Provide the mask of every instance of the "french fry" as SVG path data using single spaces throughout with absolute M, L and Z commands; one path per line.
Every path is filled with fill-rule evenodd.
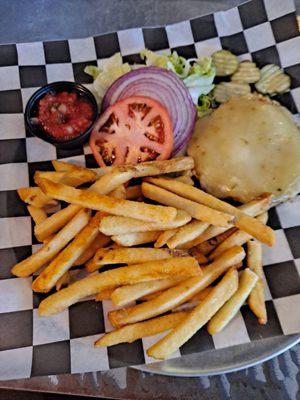
M 176 217 L 171 221 L 164 224 L 152 222 L 145 222 L 134 218 L 118 216 L 108 216 L 103 218 L 100 223 L 99 230 L 104 234 L 108 236 L 115 235 L 121 235 L 129 233 L 142 232 L 154 231 L 171 229 L 179 227 L 188 223 L 191 219 L 190 215 L 184 211 L 178 210 Z
M 175 275 L 182 276 L 195 276 L 201 274 L 201 270 L 196 260 L 191 257 L 181 257 L 170 259 L 157 261 L 117 268 L 112 270 L 89 276 L 72 284 L 48 297 L 41 302 L 38 311 L 40 316 L 49 316 L 57 313 L 86 297 L 95 295 L 106 289 L 115 288 L 119 286 L 152 280 L 166 278 Z
M 162 294 L 163 290 L 160 291 L 148 294 L 138 299 L 141 301 L 147 301 L 152 300 L 159 295 Z
M 54 199 L 44 194 L 39 187 L 29 187 L 27 188 L 20 188 L 17 190 L 18 194 L 22 201 L 38 208 L 42 208 L 46 206 L 55 206 L 59 203 Z
M 72 188 L 68 186 L 56 183 L 46 179 L 38 179 L 37 183 L 45 193 L 55 198 L 95 210 L 106 212 L 112 214 L 130 217 L 134 214 L 137 219 L 145 220 L 150 222 L 154 221 L 163 223 L 174 219 L 177 213 L 176 209 L 172 207 L 167 207 L 120 199 L 115 199 L 111 197 L 103 195 L 100 195 L 92 191 Z M 107 176 L 104 174 L 103 178 Z
M 100 195 L 107 195 L 115 190 L 122 185 L 128 182 L 132 177 L 132 173 L 130 172 L 121 172 L 117 171 L 113 172 L 114 171 L 111 172 L 106 174 L 100 177 L 88 190 L 96 193 Z
M 203 301 L 208 295 L 212 290 L 213 288 L 213 286 L 209 286 L 199 292 L 194 296 L 189 300 L 191 301 Z
M 237 290 L 238 286 L 238 274 L 236 270 L 230 269 L 218 284 L 213 289 L 206 298 L 187 315 L 173 330 L 147 350 L 147 354 L 152 357 L 158 359 L 164 359 L 175 351 L 198 331 L 202 327 L 207 323 L 210 319 Z
M 77 266 L 82 265 L 84 264 L 94 256 L 97 250 L 104 247 L 110 243 L 111 242 L 110 238 L 106 236 L 99 232 L 88 248 L 83 252 L 73 264 L 73 266 Z
M 177 231 L 174 236 L 173 236 L 167 241 L 167 245 L 170 249 L 174 249 L 175 248 L 180 247 L 190 241 L 193 240 L 201 234 L 208 228 L 209 224 L 201 221 L 195 220 L 193 220 L 187 224 L 183 226 L 178 228 Z
M 37 178 L 45 178 L 53 181 L 54 182 L 60 183 L 71 186 L 79 186 L 85 183 L 94 182 L 97 178 L 97 173 L 91 170 L 85 169 L 83 170 L 66 172 L 48 171 L 36 171 L 34 177 Z
M 118 244 L 125 247 L 129 247 L 148 243 L 155 242 L 161 233 L 161 231 L 149 231 L 147 232 L 137 232 L 120 235 L 115 235 L 111 237 L 112 240 Z
M 135 200 L 139 199 L 142 195 L 141 185 L 133 185 L 135 186 L 130 186 L 126 188 L 126 197 L 124 197 L 128 200 Z
M 179 176 L 175 178 L 176 180 L 184 183 L 187 184 L 194 186 L 194 182 L 192 178 L 192 177 L 184 175 L 180 176 Z
M 70 282 L 70 276 L 69 271 L 66 271 L 58 280 L 56 283 L 55 288 L 56 286 L 56 291 L 59 291 L 62 287 L 67 286 Z
M 138 283 L 134 285 L 129 285 L 120 287 L 114 290 L 111 296 L 112 301 L 115 306 L 123 306 L 131 302 L 141 298 L 148 295 L 167 289 L 179 283 L 184 278 L 175 276 L 169 278 L 156 280 L 145 282 Z
M 261 244 L 251 239 L 247 244 L 247 265 L 259 278 L 255 286 L 252 290 L 249 296 L 248 300 L 248 304 L 251 310 L 257 317 L 260 324 L 267 324 L 267 314 L 265 302 L 264 288 L 263 279 L 263 271 L 262 252 L 262 248 Z
M 159 236 L 157 238 L 155 244 L 154 242 L 154 247 L 156 248 L 160 248 L 164 246 L 170 238 L 174 236 L 176 234 L 177 230 L 178 229 L 168 229 L 168 230 L 161 232 Z
M 123 184 L 121 185 L 111 192 L 110 195 L 111 196 L 118 199 L 125 199 L 126 197 L 126 190 L 124 185 Z
M 28 277 L 33 273 L 37 271 L 44 265 L 51 260 L 69 243 L 89 221 L 90 217 L 90 212 L 84 209 L 74 216 L 72 220 L 67 223 L 48 243 L 43 245 L 39 250 L 24 260 L 15 265 L 12 269 L 13 274 L 19 277 Z
M 134 178 L 138 178 L 177 172 L 193 169 L 194 165 L 194 161 L 192 157 L 176 157 L 171 159 L 162 161 L 151 161 L 138 164 L 133 166 L 131 165 L 123 165 L 116 167 L 117 171 L 126 172 L 130 171 L 133 175 Z
M 100 248 L 96 253 L 93 259 L 94 265 L 92 269 L 88 269 L 88 271 L 92 272 L 100 268 L 105 265 L 110 264 L 134 264 L 146 262 L 151 261 L 160 260 L 182 255 L 188 255 L 188 252 L 174 252 L 167 249 L 157 249 L 145 247 L 146 248 L 119 248 L 115 249 L 110 247 L 108 248 Z
M 217 236 L 214 237 L 205 242 L 203 242 L 196 246 L 196 248 L 206 256 L 210 253 L 215 249 L 229 237 L 233 235 L 232 234 L 236 232 L 237 230 L 236 228 L 232 228 L 230 229 L 225 231 Z
M 223 254 L 211 264 L 203 268 L 203 275 L 191 278 L 190 278 L 167 290 L 151 301 L 136 305 L 130 308 L 113 311 L 109 313 L 109 319 L 112 325 L 117 327 L 147 319 L 171 310 L 187 301 L 197 293 L 204 289 L 208 286 L 231 267 L 241 262 L 246 255 L 242 247 L 234 247 Z
M 228 214 L 226 214 L 203 205 L 187 199 L 162 188 L 145 182 L 142 182 L 142 191 L 144 196 L 167 206 L 171 206 L 185 211 L 193 217 L 193 218 L 215 225 L 227 227 L 234 217 Z M 176 181 L 163 180 L 168 182 L 168 185 L 176 184 Z M 192 188 L 192 185 L 187 185 L 177 181 L 177 183 Z
M 260 214 L 266 211 L 270 208 L 271 195 L 267 194 L 263 194 L 263 195 L 245 204 L 238 207 L 241 211 L 250 216 L 255 217 Z M 206 231 L 197 238 L 190 242 L 185 245 L 186 248 L 191 248 L 211 239 L 223 233 L 230 228 L 225 228 L 213 226 L 209 226 Z M 210 250 L 209 252 L 213 249 Z
M 216 247 L 214 251 L 208 256 L 212 260 L 219 256 L 225 251 L 230 248 L 234 246 L 241 246 L 248 242 L 252 237 L 252 236 L 245 232 L 240 230 L 238 230 L 233 233 L 220 244 Z M 268 213 L 266 212 L 257 217 L 258 220 L 265 224 L 266 224 L 268 217 Z
M 28 204 L 27 209 L 33 220 L 36 225 L 40 224 L 41 223 L 45 220 L 47 219 L 47 215 L 44 209 L 42 208 L 38 208 L 34 206 Z
M 230 214 L 235 217 L 234 224 L 237 228 L 243 230 L 260 241 L 271 247 L 275 241 L 275 235 L 273 230 L 256 219 L 247 215 L 241 210 L 201 190 L 190 185 L 187 185 L 181 182 L 175 181 L 170 182 L 169 180 L 156 178 L 147 178 L 147 182 L 150 182 L 160 187 L 192 201 L 200 203 L 206 206 L 224 213 Z M 210 221 L 203 221 L 206 222 Z
M 102 291 L 95 296 L 95 301 L 101 301 L 110 299 L 112 294 L 114 290 L 115 289 L 106 289 Z
M 130 343 L 138 339 L 145 337 L 154 335 L 176 327 L 188 314 L 187 312 L 178 312 L 155 318 L 147 321 L 141 322 L 123 327 L 108 333 L 104 335 L 99 339 L 95 343 L 95 347 L 106 346 L 110 346 L 115 345 L 121 343 Z
M 70 244 L 49 264 L 33 282 L 32 289 L 36 292 L 49 292 L 55 285 L 58 280 L 71 268 L 73 264 L 78 258 L 91 244 L 98 234 L 99 222 L 103 216 L 101 212 L 98 212 L 80 232 Z
M 50 235 L 56 232 L 60 229 L 77 213 L 83 208 L 79 205 L 70 204 L 69 206 L 63 209 L 58 211 L 42 223 L 39 227 L 35 227 L 35 235 L 39 241 L 42 241 Z M 106 195 L 118 187 L 125 182 L 130 179 L 131 175 L 130 173 L 116 173 L 112 174 L 109 174 L 109 179 L 103 177 L 97 180 L 88 190 L 94 191 L 101 195 L 102 194 Z M 82 167 L 78 167 L 81 172 L 82 168 L 85 172 L 86 169 Z M 74 172 L 77 172 L 77 165 Z M 67 163 L 63 163 L 63 165 L 67 164 L 72 165 Z M 37 182 L 39 179 L 37 175 Z M 57 166 L 56 162 L 54 166 Z M 51 162 L 54 163 L 54 160 Z
M 52 164 L 56 172 L 71 172 L 76 171 L 74 172 L 90 171 L 90 169 L 78 165 L 63 161 L 59 160 L 51 160 Z
M 223 330 L 226 325 L 232 320 L 246 300 L 258 280 L 258 276 L 247 267 L 240 275 L 238 289 L 233 295 L 219 310 L 212 318 L 209 322 L 207 328 L 208 332 L 213 335 Z
M 197 259 L 197 260 L 200 265 L 208 263 L 208 258 L 196 247 L 193 248 L 188 251 L 188 252 L 190 255 Z
M 71 204 L 67 207 L 62 209 L 51 215 L 39 224 L 34 227 L 34 232 L 37 239 L 42 242 L 48 237 L 59 230 L 67 223 L 81 210 L 80 206 Z

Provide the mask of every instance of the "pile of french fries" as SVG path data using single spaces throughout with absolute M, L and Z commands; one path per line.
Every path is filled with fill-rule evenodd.
M 34 275 L 32 289 L 39 293 L 53 292 L 39 304 L 39 316 L 48 316 L 58 313 L 86 297 L 93 296 L 97 302 L 109 298 L 118 309 L 110 312 L 108 317 L 115 330 L 106 334 L 96 341 L 95 346 L 109 346 L 168 331 L 164 337 L 148 349 L 148 355 L 158 359 L 165 359 L 207 323 L 207 331 L 212 335 L 222 330 L 236 314 L 246 301 L 260 323 L 265 325 L 267 318 L 264 295 L 261 242 L 271 246 L 274 242 L 274 232 L 266 225 L 271 196 L 267 194 L 239 207 L 235 207 L 196 188 L 192 179 L 194 163 L 192 157 L 180 157 L 165 161 L 146 162 L 135 166 L 121 166 L 93 170 L 60 161 L 53 161 L 54 171 L 36 172 L 34 177 L 37 187 L 18 189 L 19 197 L 28 204 L 28 210 L 35 223 L 34 232 L 36 237 L 42 244 L 38 251 L 12 268 L 12 273 L 20 278 Z M 71 283 L 72 268 L 84 265 L 89 274 L 84 278 Z M 59 208 L 59 200 L 70 204 L 64 208 Z M 247 249 L 246 268 L 243 264 L 246 253 L 242 246 L 246 244 Z M 112 268 L 100 272 L 107 264 Z M 138 300 L 138 304 L 131 306 L 127 305 Z M 88 188 L 77 187 L 89 184 Z M 59 209 L 53 213 L 53 206 Z

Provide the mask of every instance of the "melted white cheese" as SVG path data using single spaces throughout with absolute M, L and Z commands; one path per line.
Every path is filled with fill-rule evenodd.
M 289 111 L 282 106 L 256 98 L 233 97 L 230 101 L 222 105 L 210 116 L 201 119 L 197 122 L 194 135 L 188 146 L 188 154 L 194 158 L 196 173 L 203 188 L 219 198 L 232 197 L 242 202 L 246 202 L 265 192 L 273 193 L 276 199 L 284 200 L 285 198 L 294 196 L 300 190 L 300 133 Z

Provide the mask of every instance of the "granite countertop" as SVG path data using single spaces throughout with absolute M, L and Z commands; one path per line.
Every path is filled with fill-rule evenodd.
M 0 43 L 8 43 L 67 38 L 83 37 L 101 33 L 134 27 L 160 25 L 176 22 L 200 15 L 235 6 L 244 1 L 237 0 L 74 0 L 0 0 L 0 13 L 1 17 L 0 32 Z M 300 359 L 300 345 L 299 345 L 272 360 L 258 366 L 226 375 L 197 378 L 177 378 L 147 374 L 131 369 L 121 374 L 117 370 L 108 372 L 100 383 L 92 373 L 88 379 L 83 376 L 77 378 L 78 392 L 82 396 L 91 395 L 90 386 L 101 398 L 134 399 L 142 400 L 149 399 L 242 399 L 288 399 L 292 400 L 300 399 L 300 375 L 299 371 Z M 17 386 L 12 381 L 4 386 L 10 390 L 0 389 L 0 400 L 32 399 L 36 400 L 49 399 L 70 399 L 75 397 L 53 394 L 22 392 L 16 391 Z M 48 382 L 54 389 L 57 382 L 50 382 L 51 378 L 46 377 L 36 382 L 35 387 L 42 392 L 46 390 Z M 32 386 L 28 380 L 17 388 L 29 391 Z M 300 0 L 296 0 L 297 11 L 300 15 Z

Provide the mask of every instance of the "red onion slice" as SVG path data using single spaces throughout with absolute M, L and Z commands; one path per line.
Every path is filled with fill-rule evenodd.
M 174 156 L 182 150 L 189 140 L 193 132 L 196 119 L 196 110 L 188 90 L 182 81 L 172 72 L 162 68 L 156 67 L 144 67 L 132 71 L 122 76 L 113 83 L 107 91 L 104 97 L 102 105 L 103 110 L 121 99 L 135 95 L 146 96 L 158 101 L 164 105 L 168 111 L 173 124 L 174 138 L 174 146 L 172 156 Z

